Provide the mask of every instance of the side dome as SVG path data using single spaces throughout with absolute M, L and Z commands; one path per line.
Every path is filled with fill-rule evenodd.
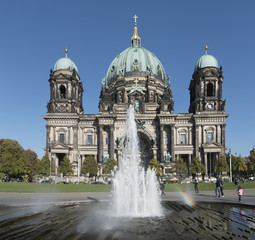
M 128 48 L 119 54 L 117 56 L 112 62 L 109 67 L 105 79 L 108 84 L 116 80 L 118 76 L 144 76 L 148 75 L 153 76 L 153 75 L 165 83 L 166 76 L 165 71 L 163 66 L 157 57 L 152 53 L 146 49 L 142 47 L 132 47 L 134 46 Z
M 206 45 L 205 47 L 205 55 L 204 55 L 201 57 L 200 58 L 197 62 L 195 66 L 194 72 L 200 68 L 211 67 L 219 68 L 218 67 L 218 63 L 217 59 L 213 56 L 212 55 L 208 55 L 207 52 L 208 47 Z
M 62 70 L 66 70 L 67 69 L 72 71 L 74 68 L 78 74 L 78 69 L 74 62 L 69 58 L 68 59 L 67 54 L 68 50 L 66 48 L 65 51 L 66 55 L 65 58 L 61 58 L 56 62 L 54 67 L 54 71 Z

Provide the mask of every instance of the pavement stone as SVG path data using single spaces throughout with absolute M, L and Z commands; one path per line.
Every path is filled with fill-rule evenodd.
M 104 192 L 92 192 L 94 193 L 86 192 L 81 193 L 0 193 L 0 205 L 16 206 L 21 205 L 34 205 L 41 204 L 39 205 L 48 204 L 62 204 L 70 202 L 85 202 L 110 201 L 111 199 L 112 193 Z M 215 191 L 202 191 L 198 194 L 189 191 L 185 192 L 165 192 L 166 195 L 162 197 L 162 201 L 187 201 L 192 203 L 197 202 L 221 202 L 235 204 L 239 204 L 246 205 L 255 206 L 255 189 L 244 189 L 244 193 L 243 198 L 241 203 L 239 203 L 237 194 L 235 190 L 224 190 L 224 197 L 219 198 L 215 196 Z

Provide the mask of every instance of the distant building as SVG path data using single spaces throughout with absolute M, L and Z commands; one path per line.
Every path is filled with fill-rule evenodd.
M 225 102 L 222 97 L 223 72 L 214 56 L 207 54 L 207 45 L 205 49 L 205 53 L 197 62 L 189 85 L 190 97 L 189 113 L 174 113 L 174 103 L 170 84 L 170 80 L 158 58 L 152 53 L 141 46 L 141 40 L 138 34 L 136 21 L 135 20 L 134 33 L 131 39 L 131 46 L 116 56 L 110 65 L 105 77 L 102 81 L 102 88 L 99 100 L 99 114 L 84 114 L 82 102 L 83 92 L 83 85 L 76 66 L 71 59 L 66 56 L 58 60 L 50 74 L 50 99 L 47 106 L 48 111 L 45 117 L 47 132 L 46 150 L 54 163 L 55 175 L 59 165 L 65 155 L 69 158 L 74 170 L 74 174 L 77 175 L 78 163 L 78 154 L 81 159 L 81 164 L 86 156 L 94 155 L 102 169 L 104 162 L 110 157 L 120 161 L 126 133 L 126 114 L 129 104 L 134 104 L 136 113 L 136 119 L 140 141 L 140 155 L 145 167 L 153 157 L 159 160 L 165 176 L 170 175 L 170 170 L 177 158 L 182 157 L 189 168 L 194 158 L 199 157 L 205 166 L 207 175 L 213 170 L 219 154 L 225 154 L 225 121 L 228 116 L 225 112 Z

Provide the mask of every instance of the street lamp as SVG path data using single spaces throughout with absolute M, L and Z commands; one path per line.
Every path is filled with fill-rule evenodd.
M 230 159 L 230 182 L 232 182 L 232 168 L 231 155 L 231 148 L 229 149 Z

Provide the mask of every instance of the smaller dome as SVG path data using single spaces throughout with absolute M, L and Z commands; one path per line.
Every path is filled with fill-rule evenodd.
M 74 68 L 78 74 L 78 70 L 77 67 L 73 61 L 69 58 L 67 56 L 67 51 L 68 53 L 67 49 L 65 50 L 66 54 L 65 58 L 61 58 L 56 62 L 54 67 L 54 71 L 63 70 L 67 69 L 72 71 Z
M 199 68 L 212 67 L 218 68 L 218 62 L 217 60 L 214 56 L 210 55 L 207 54 L 207 48 L 208 48 L 206 45 L 205 50 L 206 50 L 205 55 L 202 56 L 197 62 L 195 66 L 194 72 L 195 71 Z

